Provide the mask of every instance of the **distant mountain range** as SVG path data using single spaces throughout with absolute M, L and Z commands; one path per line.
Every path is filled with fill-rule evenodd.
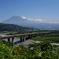
M 28 31 L 37 30 L 37 29 L 25 27 L 19 26 L 19 25 L 7 24 L 0 23 L 0 32 L 5 31 Z
M 24 17 L 16 16 L 14 16 L 12 17 L 7 20 L 2 22 L 2 23 L 11 24 L 15 24 L 20 26 L 31 27 L 36 28 L 42 30 L 59 30 L 59 24 L 55 23 L 43 23 L 39 22 L 31 21 Z

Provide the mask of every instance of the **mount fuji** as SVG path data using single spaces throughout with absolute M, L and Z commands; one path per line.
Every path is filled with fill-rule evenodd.
M 24 17 L 25 16 L 21 17 L 23 16 L 14 16 L 12 17 L 7 20 L 2 22 L 2 23 L 9 24 L 14 24 L 27 27 L 31 27 L 36 28 L 42 30 L 59 30 L 59 23 L 45 23 L 41 22 L 41 21 L 40 19 L 38 23 L 38 21 L 33 21 L 32 19 Z

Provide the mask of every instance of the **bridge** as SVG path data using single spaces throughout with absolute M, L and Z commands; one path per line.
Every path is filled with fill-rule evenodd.
M 0 40 L 5 39 L 9 40 L 7 41 L 10 42 L 10 38 L 12 38 L 12 47 L 14 44 L 14 39 L 15 37 L 19 37 L 20 38 L 20 42 L 22 42 L 30 38 L 38 36 L 42 34 L 45 35 L 43 34 L 48 34 L 52 32 L 42 32 L 38 33 L 29 33 L 23 34 L 13 35 L 2 37 L 0 37 Z

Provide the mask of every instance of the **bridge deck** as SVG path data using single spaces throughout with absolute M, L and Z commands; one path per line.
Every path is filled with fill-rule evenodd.
M 30 35 L 41 34 L 46 34 L 51 32 L 41 32 L 39 33 L 27 33 L 25 34 L 13 35 L 2 37 L 0 37 L 0 41 L 2 39 L 11 38 L 18 37 Z

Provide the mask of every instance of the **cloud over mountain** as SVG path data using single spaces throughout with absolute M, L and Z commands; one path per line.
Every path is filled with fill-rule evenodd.
M 53 28 L 53 30 L 57 29 L 58 31 L 59 27 L 59 21 L 51 21 L 44 19 L 37 19 L 29 18 L 22 16 L 14 16 L 12 17 L 7 20 L 1 23 L 14 24 L 22 26 L 29 27 L 38 28 L 42 30 L 42 29 L 45 30 L 52 30 Z
M 24 16 L 20 16 L 23 18 L 21 19 L 26 19 L 30 21 L 38 22 L 43 23 L 59 23 L 59 21 L 51 21 L 44 19 L 38 19 L 28 18 Z
M 26 19 L 26 17 L 22 16 L 21 15 L 22 19 Z

